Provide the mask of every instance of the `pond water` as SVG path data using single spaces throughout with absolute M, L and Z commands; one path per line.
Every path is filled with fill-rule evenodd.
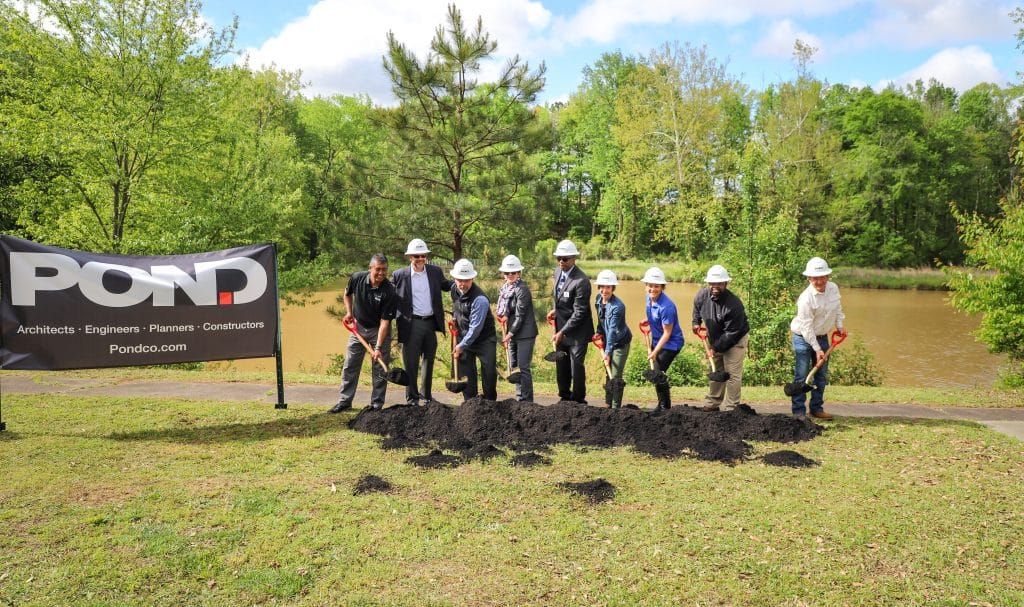
M 991 354 L 971 335 L 980 319 L 957 312 L 947 302 L 947 294 L 943 292 L 843 288 L 840 280 L 836 280 L 841 288 L 847 328 L 853 337 L 860 339 L 885 371 L 884 385 L 895 387 L 990 387 L 1004 362 L 1004 357 Z M 285 371 L 323 372 L 329 367 L 332 355 L 342 354 L 348 334 L 338 322 L 327 315 L 326 307 L 334 303 L 341 290 L 329 289 L 318 293 L 315 302 L 302 306 L 285 306 L 282 311 L 283 364 Z M 627 306 L 627 321 L 633 330 L 643 318 L 645 295 L 642 284 L 636 281 L 622 281 L 616 292 Z M 684 283 L 669 284 L 666 292 L 679 308 L 687 341 L 693 337 L 688 328 L 693 297 L 701 285 Z M 251 359 L 223 363 L 242 370 L 274 371 L 274 359 Z M 543 339 L 549 336 L 546 327 L 541 329 Z

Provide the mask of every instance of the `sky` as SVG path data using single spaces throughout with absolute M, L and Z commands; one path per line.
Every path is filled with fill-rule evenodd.
M 567 100 L 582 83 L 582 70 L 610 51 L 644 57 L 668 42 L 706 47 L 710 56 L 726 66 L 727 72 L 756 91 L 794 78 L 793 46 L 796 38 L 818 49 L 809 67 L 814 76 L 829 83 L 878 89 L 933 78 L 962 92 L 983 81 L 1004 85 L 1020 82 L 1024 58 L 1015 38 L 1018 27 L 1008 15 L 1019 4 L 1002 0 L 459 0 L 457 4 L 467 24 L 482 18 L 484 28 L 498 44 L 495 61 L 482 66 L 481 81 L 486 81 L 511 57 L 517 55 L 533 69 L 546 66 L 546 86 L 537 99 L 541 104 Z M 238 17 L 237 59 L 255 67 L 267 65 L 301 73 L 305 96 L 368 95 L 380 106 L 396 103 L 382 65 L 388 31 L 421 58 L 425 58 L 436 29 L 446 21 L 448 0 L 204 0 L 202 14 L 218 30 Z

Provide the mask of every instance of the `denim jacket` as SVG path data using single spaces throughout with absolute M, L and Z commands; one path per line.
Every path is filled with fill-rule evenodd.
M 613 349 L 624 347 L 631 342 L 632 334 L 625 321 L 625 305 L 614 293 L 606 305 L 599 294 L 595 300 L 595 307 L 597 314 L 597 333 L 604 335 L 605 347 L 605 353 L 610 354 Z

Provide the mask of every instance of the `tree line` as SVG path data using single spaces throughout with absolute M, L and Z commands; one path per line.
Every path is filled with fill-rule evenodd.
M 12 5 L 3 13 L 0 84 L 0 205 L 2 229 L 55 244 L 126 253 L 162 253 L 272 239 L 281 243 L 287 265 L 348 263 L 386 244 L 393 250 L 415 232 L 452 258 L 481 254 L 485 245 L 501 242 L 513 250 L 545 238 L 573 237 L 601 256 L 715 258 L 744 234 L 744 208 L 760 217 L 785 216 L 811 248 L 839 264 L 906 266 L 964 261 L 953 207 L 992 218 L 1010 187 L 1014 166 L 1010 157 L 1020 87 L 982 84 L 962 93 L 935 81 L 879 91 L 825 83 L 811 73 L 814 49 L 796 41 L 793 79 L 753 92 L 702 47 L 669 42 L 641 57 L 609 52 L 584 70 L 578 89 L 565 103 L 537 106 L 545 74 L 514 57 L 493 82 L 477 82 L 480 66 L 497 48 L 481 22 L 467 25 L 453 5 L 425 61 L 390 34 L 382 68 L 390 75 L 399 105 L 381 108 L 362 96 L 303 97 L 300 74 L 227 63 L 234 53 L 235 25 L 216 31 L 203 23 L 196 0 L 40 0 L 32 11 Z
M 490 83 L 478 81 L 482 66 L 498 48 L 480 20 L 468 24 L 453 4 L 423 57 L 389 33 L 381 68 L 390 76 L 397 106 L 376 106 L 366 95 L 305 98 L 300 74 L 233 63 L 236 23 L 217 31 L 203 21 L 198 0 L 40 0 L 4 3 L 0 18 L 0 230 L 50 244 L 113 253 L 158 254 L 207 250 L 263 241 L 277 241 L 284 289 L 314 286 L 340 272 L 363 266 L 372 251 L 398 252 L 411 236 L 423 237 L 441 258 L 469 257 L 492 264 L 509 251 L 527 257 L 552 239 L 573 238 L 590 258 L 672 257 L 725 262 L 743 288 L 756 326 L 781 333 L 797 270 L 811 254 L 825 256 L 833 265 L 906 266 L 959 264 L 1000 258 L 976 243 L 1017 204 L 1019 85 L 980 84 L 962 93 L 936 81 L 880 90 L 823 82 L 812 71 L 815 49 L 796 40 L 791 78 L 755 92 L 703 47 L 670 41 L 641 56 L 611 51 L 584 69 L 577 90 L 566 102 L 539 106 L 545 71 L 513 56 Z M 781 369 L 784 361 L 751 352 L 752 364 Z

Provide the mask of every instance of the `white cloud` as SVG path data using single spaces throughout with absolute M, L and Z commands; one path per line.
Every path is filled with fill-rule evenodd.
M 593 41 L 605 43 L 615 40 L 623 30 L 631 26 L 650 25 L 663 25 L 673 23 L 713 23 L 733 26 L 763 17 L 819 16 L 837 13 L 863 0 L 779 0 L 768 2 L 761 0 L 727 0 L 716 2 L 704 0 L 593 0 L 558 29 L 559 36 L 571 42 Z
M 954 88 L 960 91 L 964 91 L 980 83 L 989 82 L 1001 85 L 1005 84 L 1005 77 L 996 66 L 992 56 L 978 47 L 969 46 L 962 48 L 951 48 L 942 50 L 931 57 L 923 64 L 890 80 L 881 81 L 876 88 L 881 89 L 891 83 L 899 87 L 913 83 L 919 79 L 926 83 L 933 78 L 943 84 Z
M 1013 8 L 1012 4 L 987 0 L 876 0 L 878 17 L 863 29 L 850 37 L 851 42 L 858 46 L 882 45 L 888 47 L 922 48 L 930 46 L 942 46 L 985 39 L 994 40 L 1012 38 L 1016 28 L 1008 16 Z
M 382 67 L 382 58 L 386 51 L 386 36 L 389 31 L 421 60 L 425 59 L 437 27 L 446 23 L 449 0 L 421 0 L 414 2 L 399 0 L 377 0 L 373 2 L 353 2 L 346 0 L 322 0 L 310 8 L 307 15 L 290 23 L 278 34 L 255 49 L 246 49 L 245 54 L 253 66 L 270 65 L 289 70 L 302 70 L 302 80 L 310 84 L 305 93 L 314 95 L 366 93 L 379 103 L 392 103 L 390 82 Z M 530 0 L 505 0 L 498 2 L 483 0 L 461 0 L 459 6 L 467 30 L 475 27 L 478 16 L 482 17 L 484 29 L 499 45 L 494 62 L 483 66 L 482 80 L 493 76 L 508 57 L 517 53 L 528 57 L 546 46 L 541 35 L 551 20 L 551 14 L 539 2 Z
M 758 54 L 771 57 L 793 57 L 794 43 L 798 39 L 818 50 L 814 58 L 819 60 L 825 45 L 821 38 L 806 31 L 800 30 L 789 18 L 771 24 L 766 35 L 754 45 L 753 50 Z

